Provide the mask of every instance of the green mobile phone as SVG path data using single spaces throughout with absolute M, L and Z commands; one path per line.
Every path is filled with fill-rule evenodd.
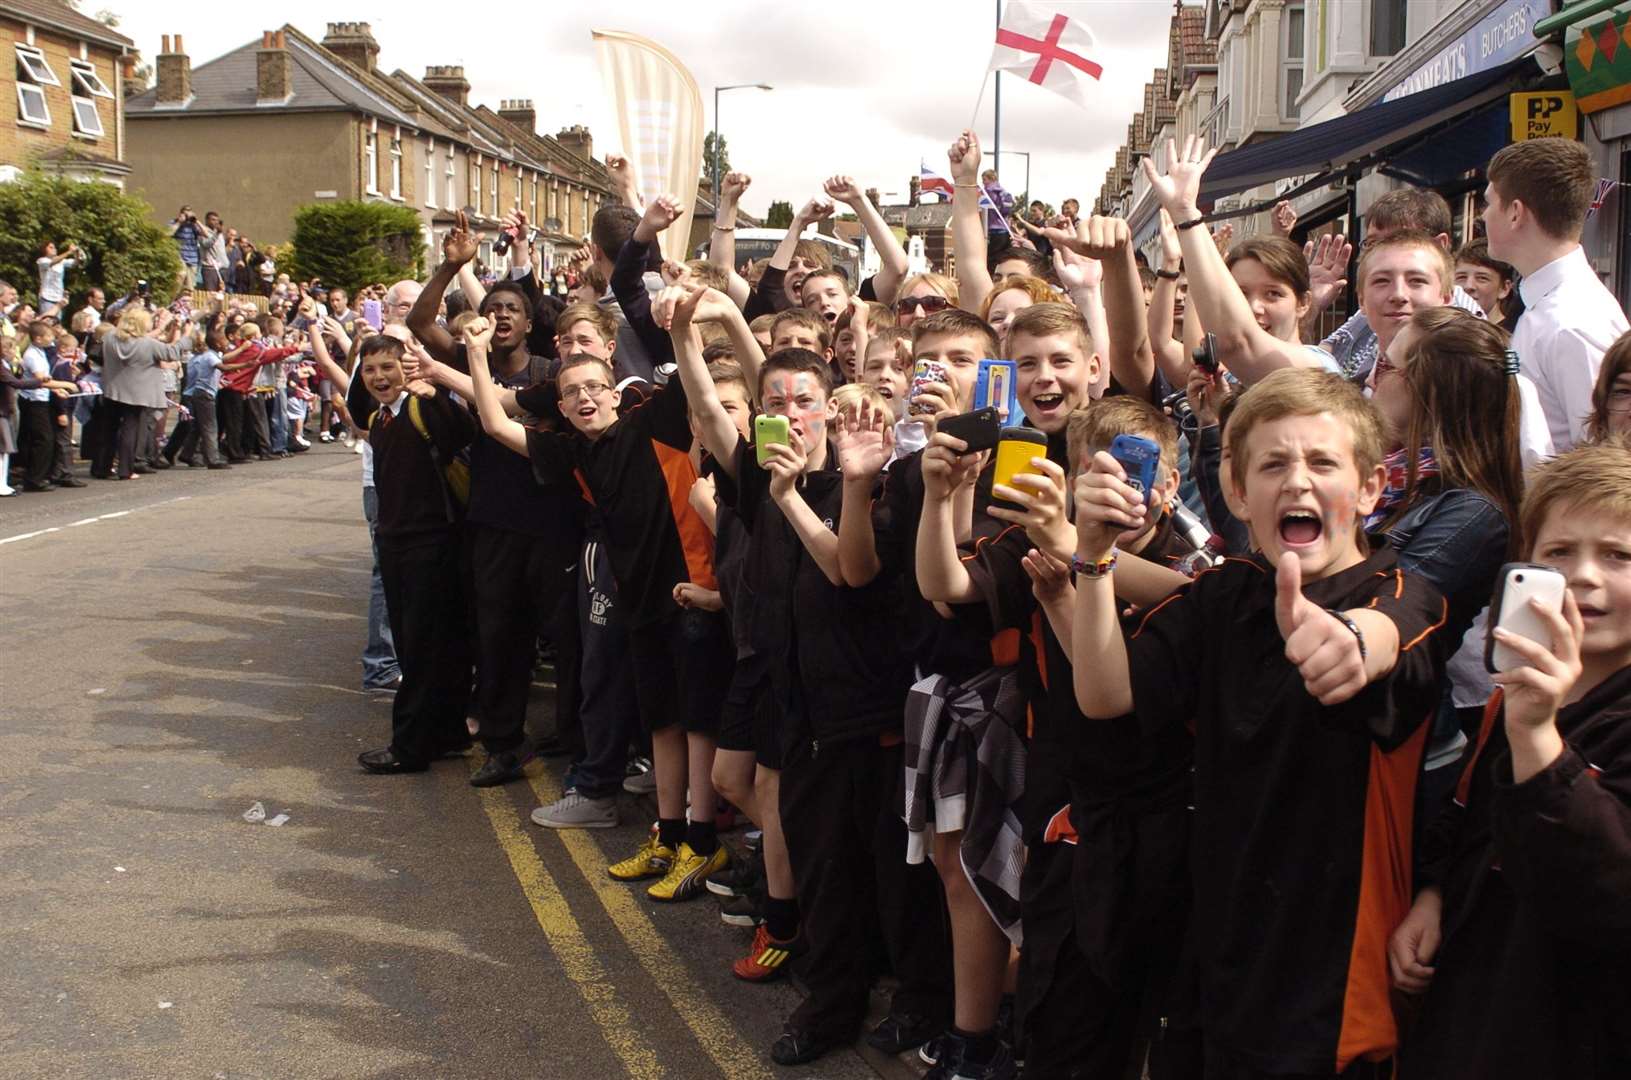
M 769 456 L 766 451 L 768 446 L 775 443 L 788 444 L 790 432 L 789 423 L 786 417 L 760 414 L 754 418 L 754 444 L 757 463 L 762 467 L 766 464 Z

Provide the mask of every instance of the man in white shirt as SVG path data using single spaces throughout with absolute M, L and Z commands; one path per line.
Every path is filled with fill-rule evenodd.
M 1596 182 L 1596 169 L 1583 144 L 1563 138 L 1541 138 L 1513 144 L 1500 150 L 1488 165 L 1487 206 L 1483 214 L 1491 256 L 1513 265 L 1522 276 L 1519 288 L 1527 309 L 1517 325 L 1512 342 L 1525 374 L 1535 383 L 1556 453 L 1565 452 L 1582 440 L 1603 352 L 1629 328 L 1625 313 L 1592 268 L 1578 243 Z

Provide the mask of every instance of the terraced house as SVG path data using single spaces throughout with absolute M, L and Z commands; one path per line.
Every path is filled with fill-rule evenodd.
M 296 207 L 314 201 L 349 199 L 389 201 L 415 208 L 423 222 L 426 245 L 435 252 L 458 210 L 465 210 L 482 241 L 482 260 L 490 265 L 501 216 L 521 208 L 540 230 L 545 265 L 560 262 L 585 241 L 594 212 L 613 198 L 605 167 L 593 159 L 592 135 L 580 125 L 551 136 L 538 133 L 531 101 L 505 101 L 497 111 L 469 102 L 470 85 L 461 65 L 430 66 L 421 77 L 378 67 L 379 46 L 366 22 L 334 22 L 320 43 L 288 24 L 194 69 L 179 34 L 163 40 L 155 86 L 128 102 L 130 187 L 153 204 L 156 216 L 166 221 L 182 204 L 218 211 L 228 223 L 261 244 L 286 242 Z

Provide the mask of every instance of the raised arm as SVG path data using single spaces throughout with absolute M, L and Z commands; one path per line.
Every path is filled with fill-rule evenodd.
M 806 455 L 801 443 L 795 439 L 787 443 L 772 443 L 765 447 L 767 451 L 766 470 L 770 473 L 769 493 L 811 557 L 831 584 L 842 587 L 845 583 L 839 560 L 837 536 L 816 515 L 798 491 L 798 481 L 805 471 Z
M 729 172 L 721 179 L 719 204 L 716 208 L 713 227 L 710 238 L 709 261 L 726 272 L 729 282 L 728 295 L 740 308 L 746 304 L 751 288 L 735 269 L 735 233 L 740 198 L 751 184 L 751 176 L 740 172 Z
M 659 295 L 656 307 L 658 314 L 668 322 L 678 374 L 692 413 L 697 422 L 703 445 L 732 479 L 736 476 L 735 450 L 741 438 L 735 423 L 725 411 L 703 358 L 701 336 L 694 323 L 731 312 L 739 319 L 740 313 L 728 298 L 714 290 L 682 285 L 665 289 Z
M 971 603 L 982 599 L 958 554 L 954 496 L 962 488 L 975 483 L 981 464 L 981 455 L 965 454 L 966 442 L 936 431 L 923 453 L 922 462 L 925 497 L 916 535 L 915 556 L 918 589 L 926 600 L 947 603 Z
M 1052 245 L 1052 258 L 1056 275 L 1072 301 L 1081 312 L 1088 324 L 1090 334 L 1097 348 L 1102 348 L 1109 342 L 1109 326 L 1103 298 L 1103 266 L 1098 260 L 1085 257 L 1066 247 Z M 1098 380 L 1091 389 L 1095 397 L 1101 396 L 1107 387 L 1111 373 L 1109 364 L 1101 364 Z
M 469 231 L 464 213 L 461 209 L 456 214 L 455 227 L 448 232 L 443 242 L 444 260 L 433 273 L 407 316 L 407 325 L 434 358 L 445 363 L 453 362 L 457 354 L 456 344 L 448 330 L 437 322 L 438 309 L 449 286 L 459 274 L 460 269 L 473 259 L 477 251 L 476 239 Z
M 1304 244 L 1304 254 L 1310 269 L 1310 308 L 1301 325 L 1302 336 L 1307 340 L 1317 339 L 1321 316 L 1348 284 L 1347 271 L 1354 250 L 1344 234 L 1321 234 L 1317 241 L 1310 240 Z
M 838 561 L 843 584 L 860 588 L 875 579 L 883 567 L 877 549 L 872 515 L 873 493 L 884 465 L 889 461 L 893 446 L 892 427 L 883 411 L 875 410 L 864 397 L 854 409 L 840 412 L 835 422 L 835 442 L 843 478 L 843 491 L 838 533 Z
M 874 279 L 874 291 L 879 302 L 887 305 L 893 303 L 900 284 L 907 275 L 909 265 L 906 253 L 898 238 L 868 197 L 851 176 L 831 176 L 824 184 L 824 193 L 832 200 L 846 204 L 853 210 L 880 258 L 881 267 Z
M 1155 373 L 1155 359 L 1151 348 L 1141 284 L 1127 222 L 1118 218 L 1095 216 L 1080 221 L 1075 235 L 1060 229 L 1046 229 L 1045 234 L 1055 246 L 1064 246 L 1078 253 L 1102 261 L 1104 276 L 1103 291 L 1107 325 L 1107 340 L 1103 348 L 1112 374 L 1126 392 L 1141 396 L 1146 395 Z
M 977 135 L 971 130 L 964 130 L 948 150 L 948 160 L 954 186 L 952 205 L 952 243 L 959 289 L 959 307 L 976 314 L 993 285 L 987 265 L 987 236 L 979 205 L 982 190 L 979 180 L 981 153 Z
M 308 326 L 308 336 L 310 340 L 313 357 L 323 377 L 334 383 L 343 397 L 350 385 L 350 376 L 332 358 L 324 338 L 324 326 L 335 321 L 325 315 L 324 322 L 321 326 L 315 323 Z
M 1187 380 L 1192 361 L 1189 353 L 1175 334 L 1174 312 L 1177 294 L 1177 277 L 1182 267 L 1182 250 L 1176 230 L 1168 213 L 1163 208 L 1159 211 L 1162 248 L 1162 261 L 1148 306 L 1147 326 L 1152 348 L 1158 368 L 1168 383 L 1174 386 L 1183 386 Z M 1186 311 L 1186 333 L 1191 319 Z
M 470 371 L 471 391 L 484 430 L 497 441 L 524 457 L 529 456 L 526 428 L 506 414 L 499 398 L 498 387 L 493 383 L 488 362 L 488 356 L 493 330 L 492 325 L 484 318 L 478 317 L 466 325 L 464 335 Z
M 1319 366 L 1315 355 L 1298 343 L 1281 341 L 1259 326 L 1247 301 L 1233 277 L 1211 236 L 1198 223 L 1202 216 L 1197 204 L 1200 180 L 1216 151 L 1206 151 L 1204 141 L 1186 137 L 1183 155 L 1179 155 L 1172 139 L 1168 141 L 1168 172 L 1164 175 L 1158 174 L 1150 158 L 1145 158 L 1142 166 L 1162 204 L 1176 223 L 1189 285 L 1188 301 L 1217 342 L 1218 359 L 1248 386 L 1278 368 Z
M 615 153 L 607 155 L 605 162 L 614 192 L 627 205 L 637 212 L 643 212 L 644 204 L 635 182 L 632 169 L 624 156 Z
M 1119 622 L 1114 570 L 1100 573 L 1077 575 L 1072 637 L 1073 687 L 1079 709 L 1088 719 L 1111 719 L 1131 712 L 1133 704 L 1127 648 Z M 1077 558 L 1087 566 L 1104 566 L 1114 553 L 1116 536 L 1123 530 L 1143 527 L 1145 504 L 1142 494 L 1126 484 L 1121 467 L 1106 453 L 1100 452 L 1076 481 L 1075 499 L 1078 540 Z

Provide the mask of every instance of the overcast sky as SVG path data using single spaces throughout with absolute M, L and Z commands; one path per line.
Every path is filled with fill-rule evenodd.
M 320 41 L 330 20 L 368 21 L 379 44 L 381 68 L 422 76 L 428 64 L 464 64 L 473 102 L 497 106 L 501 98 L 533 98 L 543 132 L 580 122 L 592 128 L 597 155 L 615 148 L 617 128 L 607 107 L 590 40 L 590 28 L 631 31 L 658 41 L 684 60 L 701 88 L 710 125 L 715 84 L 766 82 L 774 91 L 739 90 L 721 95 L 722 124 L 732 166 L 754 177 L 744 208 L 759 214 L 777 197 L 798 204 L 817 192 L 821 178 L 840 171 L 901 200 L 921 158 L 944 173 L 946 146 L 970 120 L 994 38 L 995 8 L 991 0 L 838 0 L 790 6 L 754 0 L 599 0 L 594 3 L 479 3 L 359 0 L 284 0 L 256 14 L 243 5 L 187 0 L 83 0 L 85 11 L 111 6 L 150 64 L 159 50 L 160 34 L 181 32 L 195 67 L 287 21 Z M 1097 39 L 1102 106 L 1089 111 L 1015 76 L 1002 78 L 1002 180 L 1016 194 L 1025 188 L 1026 158 L 1006 151 L 1029 151 L 1032 192 L 1053 204 L 1073 195 L 1087 205 L 1096 195 L 1154 68 L 1165 63 L 1171 0 L 1041 0 L 1042 4 L 1088 24 Z M 992 96 L 988 90 L 976 127 L 989 153 L 992 133 Z

